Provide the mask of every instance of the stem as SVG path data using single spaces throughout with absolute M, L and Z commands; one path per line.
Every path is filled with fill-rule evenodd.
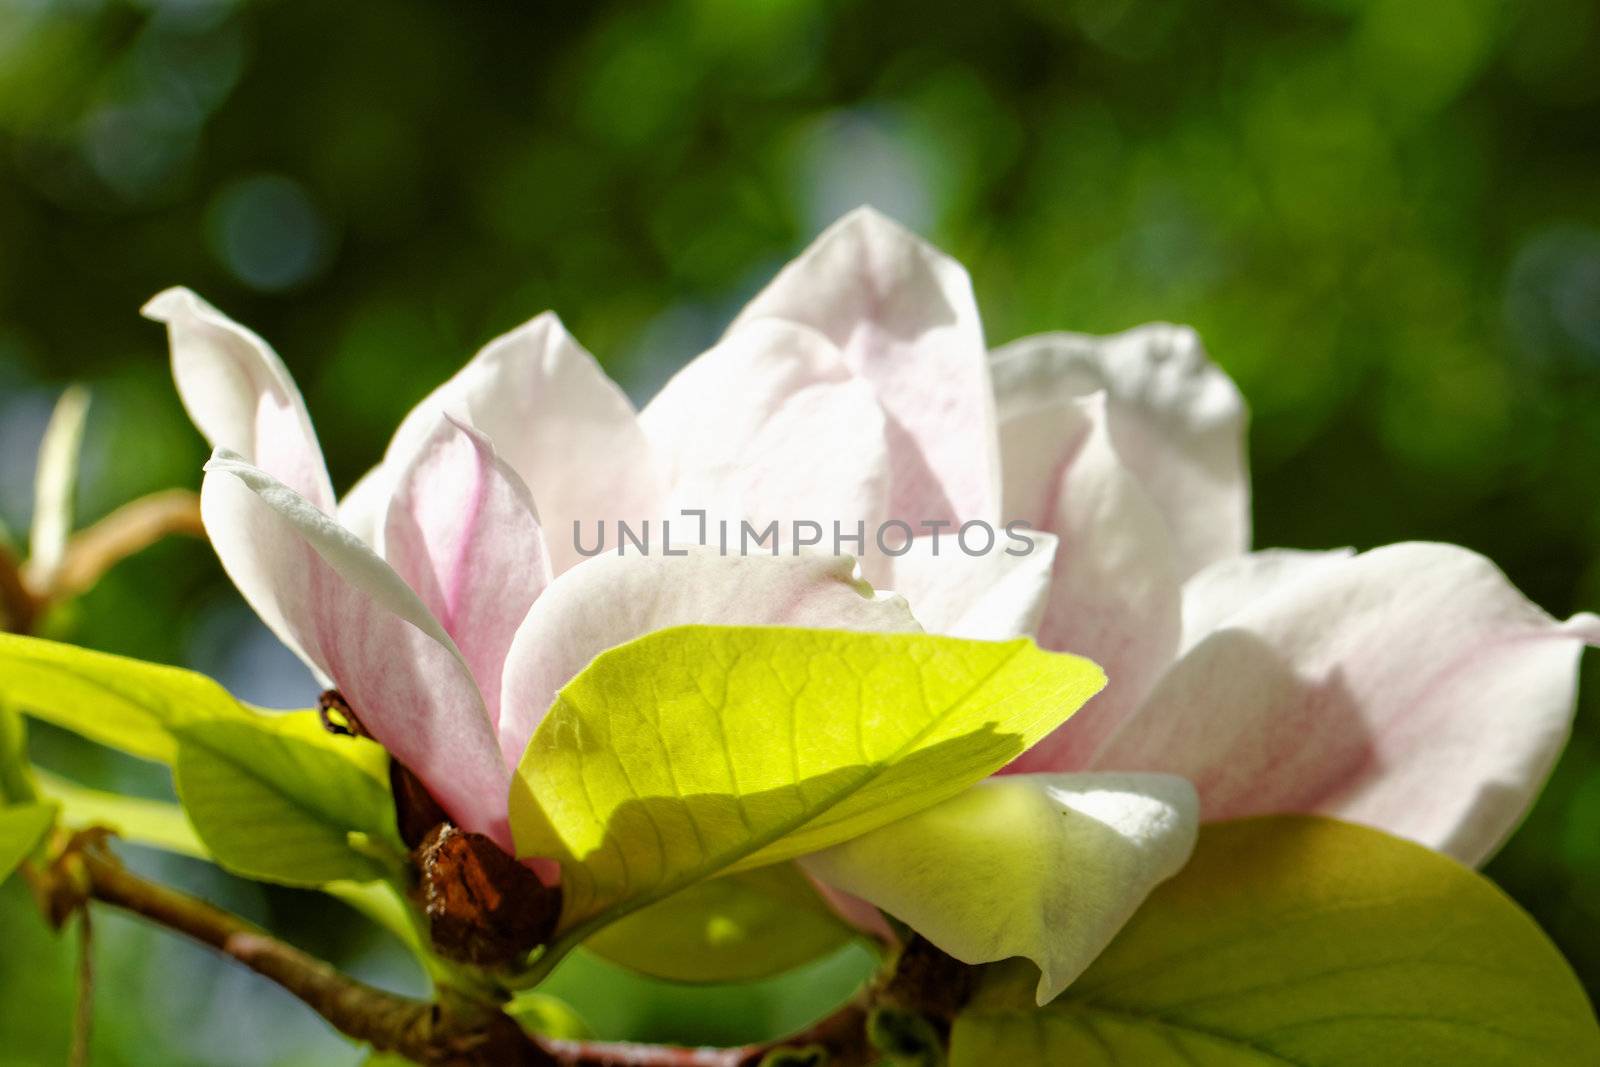
M 756 1067 L 774 1048 L 819 1046 L 828 1051 L 830 1067 L 861 1067 L 876 1060 L 866 1035 L 867 1001 L 860 997 L 803 1033 L 777 1041 L 728 1049 L 695 1049 L 641 1044 L 562 1041 L 531 1036 L 496 1007 L 446 989 L 435 1004 L 400 996 L 363 984 L 242 919 L 197 898 L 157 884 L 128 871 L 105 848 L 92 844 L 68 851 L 71 862 L 57 862 L 52 868 L 81 877 L 83 897 L 123 909 L 209 946 L 278 984 L 312 1008 L 339 1031 L 380 1051 L 391 1051 L 422 1064 L 455 1067 Z M 46 877 L 40 887 L 52 914 L 58 915 L 71 905 L 58 898 L 72 886 L 51 885 Z
M 115 564 L 169 535 L 182 534 L 205 537 L 196 494 L 188 490 L 172 489 L 146 495 L 121 506 L 99 521 L 74 535 L 68 543 L 59 567 L 52 578 L 48 592 L 51 599 L 64 600 L 87 591 Z
M 88 1067 L 90 1060 L 93 1019 L 94 982 L 92 956 L 92 927 L 89 909 L 85 908 L 79 911 L 79 950 L 74 1028 L 69 1064 L 73 1067 Z
M 114 858 L 96 849 L 80 853 L 88 878 L 89 896 L 191 937 L 263 975 L 296 996 L 343 1033 L 378 1050 L 394 1052 L 420 1063 L 469 1067 L 547 1067 L 561 1063 L 540 1048 L 512 1019 L 492 1007 L 451 997 L 434 1004 L 391 994 L 357 981 L 241 919 L 196 898 L 150 882 L 125 870 Z
M 0 544 L 0 632 L 29 633 L 40 609 L 40 602 L 29 589 L 23 579 L 21 566 L 10 548 L 4 544 Z

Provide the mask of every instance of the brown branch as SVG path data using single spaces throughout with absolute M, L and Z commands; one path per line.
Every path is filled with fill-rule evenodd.
M 0 632 L 10 632 L 24 634 L 30 632 L 42 605 L 37 597 L 32 593 L 23 579 L 21 565 L 8 545 L 0 543 Z
M 756 1067 L 774 1049 L 818 1047 L 827 1051 L 829 1067 L 861 1067 L 876 1060 L 866 1034 L 867 1000 L 862 997 L 800 1034 L 773 1042 L 727 1049 L 696 1049 L 644 1044 L 562 1041 L 531 1036 L 495 1006 L 447 995 L 436 1003 L 414 1000 L 367 986 L 251 924 L 204 901 L 146 880 L 126 870 L 102 845 L 99 831 L 80 833 L 38 881 L 42 905 L 58 926 L 90 899 L 115 906 L 203 943 L 271 980 L 304 1002 L 342 1033 L 382 1051 L 391 1051 L 422 1064 L 455 1067 Z
M 110 854 L 91 848 L 80 852 L 89 898 L 124 909 L 203 943 L 269 979 L 299 998 L 341 1032 L 378 1050 L 393 1052 L 422 1064 L 467 1067 L 550 1067 L 560 1062 L 540 1048 L 516 1022 L 495 1008 L 449 996 L 434 1004 L 403 997 L 365 985 L 237 917 L 196 898 L 156 884 L 130 873 Z
M 52 599 L 67 599 L 87 591 L 114 565 L 169 535 L 178 534 L 205 537 L 197 495 L 188 490 L 173 489 L 150 494 L 123 505 L 96 523 L 78 532 L 68 542 L 60 566 L 50 580 L 47 595 Z

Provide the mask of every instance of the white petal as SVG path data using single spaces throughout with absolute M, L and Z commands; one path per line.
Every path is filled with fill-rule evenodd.
M 742 311 L 729 336 L 762 318 L 780 319 L 818 329 L 840 348 L 849 367 L 872 384 L 887 415 L 892 476 L 891 515 L 907 522 L 997 520 L 999 462 L 994 437 L 994 410 L 980 322 L 968 275 L 958 263 L 875 211 L 863 207 L 831 226 Z
M 485 436 L 446 416 L 398 475 L 387 513 L 383 543 L 385 557 L 452 637 L 469 665 L 493 722 L 498 722 L 501 677 L 505 658 L 516 630 L 551 577 L 549 559 L 532 499 L 524 483 L 501 461 Z
M 1039 410 L 1008 416 L 1002 424 L 1002 438 L 1059 436 L 1056 487 L 1041 527 L 1059 538 L 1049 598 L 1037 635 L 1041 647 L 1084 655 L 1099 664 L 1108 674 L 1108 687 L 1068 722 L 1009 766 L 1007 773 L 1075 770 L 1137 708 L 1177 653 L 1181 622 L 1181 595 L 1174 547 L 1164 520 L 1138 480 L 1124 467 L 1107 430 L 1104 397 L 1097 394 L 1053 411 Z
M 509 843 L 506 813 L 509 778 L 484 707 L 468 669 L 448 637 L 404 581 L 362 543 L 297 494 L 238 457 L 220 449 L 207 467 L 200 500 L 206 529 L 228 574 L 265 622 L 327 680 L 338 687 L 374 738 L 422 779 L 439 802 L 465 827 Z
M 582 558 L 574 547 L 574 523 L 581 520 L 587 526 L 598 519 L 638 521 L 661 514 L 665 504 L 664 486 L 630 401 L 552 314 L 547 312 L 487 345 L 469 364 L 417 406 L 401 424 L 385 457 L 385 467 L 402 462 L 433 431 L 442 412 L 453 414 L 488 436 L 504 461 L 527 485 L 539 510 L 554 568 L 558 573 Z
M 868 544 L 886 515 L 889 473 L 884 418 L 870 386 L 849 372 L 835 346 L 814 330 L 777 321 L 752 323 L 688 364 L 642 411 L 639 421 L 667 472 L 675 508 L 704 508 L 710 519 L 749 520 L 759 528 L 777 519 L 785 541 L 796 520 L 818 523 L 830 540 L 835 522 L 853 533 L 864 522 Z
M 379 550 L 381 546 L 381 533 L 391 491 L 391 477 L 381 463 L 372 468 L 356 482 L 338 503 L 337 516 L 339 523 L 369 546 Z
M 802 859 L 800 864 L 816 877 L 880 906 L 957 960 L 973 965 L 1021 956 L 1034 961 L 1042 971 L 1036 997 L 1041 1006 L 1056 997 L 1091 964 L 1155 886 L 1179 871 L 1195 847 L 1199 808 L 1192 787 L 1181 779 L 1162 775 L 1066 774 L 992 777 L 952 799 L 846 843 Z
M 722 556 L 713 551 L 691 550 L 686 556 L 597 556 L 558 576 L 538 600 L 516 636 L 506 663 L 500 728 L 502 748 L 514 765 L 560 688 L 600 653 L 650 632 L 677 625 L 774 625 L 866 631 L 918 631 L 918 627 L 902 597 L 875 593 L 855 575 L 855 562 L 847 557 L 804 554 L 797 556 Z
M 1578 659 L 1584 642 L 1600 639 L 1600 619 L 1587 615 L 1559 624 L 1520 595 L 1492 563 L 1465 549 L 1439 544 L 1400 544 L 1319 566 L 1278 591 L 1245 603 L 1183 657 L 1138 712 L 1095 759 L 1095 767 L 1180 773 L 1196 782 L 1207 820 L 1280 812 L 1313 812 L 1364 823 L 1476 863 L 1485 859 L 1514 828 L 1535 798 L 1570 730 Z
M 283 362 L 260 337 L 229 319 L 187 289 L 175 288 L 162 292 L 145 305 L 143 315 L 168 325 L 174 379 L 186 410 L 213 447 L 228 449 L 271 475 L 322 510 L 331 511 L 334 498 L 323 457 L 302 398 Z
M 1021 339 L 994 352 L 992 370 L 1001 413 L 1029 407 L 1060 408 L 1068 397 L 1106 392 L 1112 438 L 1121 457 L 1158 506 L 1173 532 L 1183 578 L 1214 561 L 1248 551 L 1250 538 L 1249 488 L 1244 445 L 1247 411 L 1236 386 L 1207 357 L 1195 333 L 1186 327 L 1155 323 L 1104 338 L 1058 332 Z M 1029 442 L 1014 440 L 1002 449 L 1008 515 L 1025 515 L 1041 505 L 1037 478 L 1014 478 L 1013 468 L 1050 462 L 1049 455 L 1028 455 Z
M 987 550 L 975 555 L 964 550 L 958 531 L 913 539 L 906 554 L 893 559 L 893 590 L 906 598 L 920 624 L 930 633 L 981 640 L 999 640 L 1036 633 L 1047 602 L 1058 541 L 1053 534 L 1017 529 L 1014 540 L 1004 529 L 972 527 L 970 543 L 974 550 L 987 545 Z M 985 529 L 995 532 L 992 544 Z
M 1283 549 L 1265 550 L 1223 560 L 1209 566 L 1190 578 L 1183 586 L 1183 628 L 1182 651 L 1186 651 L 1224 623 L 1230 616 L 1265 596 L 1279 592 L 1290 584 L 1312 576 L 1353 556 L 1353 550 L 1347 548 L 1320 552 Z

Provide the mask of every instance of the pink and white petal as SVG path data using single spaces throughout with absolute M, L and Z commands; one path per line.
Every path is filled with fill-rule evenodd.
M 432 433 L 442 412 L 453 414 L 489 437 L 503 461 L 526 483 L 538 507 L 557 574 L 582 558 L 575 548 L 575 523 L 591 524 L 600 519 L 638 521 L 663 514 L 665 488 L 631 402 L 550 312 L 487 344 L 462 370 L 422 401 L 402 422 L 386 455 L 385 465 L 402 463 Z
M 370 469 L 353 485 L 339 501 L 336 512 L 338 522 L 368 545 L 381 552 L 381 535 L 391 490 L 391 475 L 380 462 Z
M 807 554 L 778 556 L 721 556 L 714 550 L 695 549 L 682 556 L 595 556 L 556 578 L 541 596 L 517 633 L 506 663 L 500 726 L 501 745 L 509 765 L 515 765 L 560 688 L 600 653 L 651 632 L 678 625 L 769 625 L 866 631 L 915 632 L 920 629 L 902 597 L 876 592 L 856 575 L 855 561 L 848 557 Z
M 1108 431 L 1104 396 L 1096 394 L 1049 413 L 1040 410 L 1002 424 L 1002 434 L 1032 435 L 1031 419 L 1043 416 L 1070 435 L 1043 527 L 1059 539 L 1047 605 L 1037 633 L 1041 647 L 1084 655 L 1102 666 L 1109 678 L 1108 687 L 1067 723 L 1016 760 L 1004 773 L 1051 772 L 1081 769 L 1090 755 L 1136 710 L 1176 655 L 1181 628 L 1181 591 L 1176 554 L 1166 523 L 1137 478 L 1124 466 Z
M 991 363 L 1000 412 L 1027 406 L 1059 407 L 1067 397 L 1106 392 L 1112 438 L 1126 466 L 1140 480 L 1167 520 L 1178 550 L 1182 578 L 1210 563 L 1247 551 L 1250 543 L 1250 491 L 1245 452 L 1246 406 L 1233 382 L 1206 355 L 1197 335 L 1188 327 L 1154 323 L 1104 338 L 1058 332 L 1025 338 L 996 350 Z M 1013 475 L 1014 464 L 1024 473 L 1039 459 L 1019 450 L 1014 439 L 1011 448 L 1002 447 L 1009 515 L 1024 515 L 1038 505 L 1037 486 Z
M 1000 640 L 1036 633 L 1048 599 L 1058 539 L 1052 534 L 1016 529 L 1014 540 L 1006 531 L 985 527 L 996 536 L 992 542 L 975 527 L 972 534 L 974 550 L 987 545 L 987 550 L 975 555 L 964 550 L 957 532 L 912 539 L 905 554 L 893 559 L 892 588 L 907 599 L 919 623 L 930 633 L 981 640 Z
M 860 208 L 833 225 L 750 302 L 730 329 L 730 336 L 761 319 L 778 319 L 806 325 L 823 333 L 840 348 L 850 369 L 871 383 L 887 415 L 892 477 L 890 515 L 915 525 L 925 521 L 999 520 L 999 459 L 994 437 L 994 409 L 980 321 L 968 274 L 956 261 L 870 208 Z
M 1193 850 L 1198 830 L 1198 803 L 1189 782 L 1165 775 L 1064 774 L 994 777 L 922 812 L 799 861 L 815 877 L 880 906 L 957 960 L 978 965 L 1019 956 L 1032 960 L 1041 971 L 1036 1000 L 1043 1006 L 1064 991 L 1095 959 L 1156 886 L 1179 871 Z
M 268 473 L 325 512 L 332 510 L 334 498 L 323 456 L 300 393 L 283 362 L 260 337 L 236 323 L 185 288 L 171 288 L 147 302 L 142 314 L 167 325 L 173 373 L 179 395 L 192 420 L 214 448 L 226 448 Z
M 785 540 L 797 521 L 814 522 L 831 539 L 835 521 L 849 533 L 864 523 L 868 545 L 887 512 L 889 465 L 883 414 L 871 387 L 850 372 L 834 345 L 815 330 L 775 320 L 751 323 L 682 368 L 644 409 L 639 421 L 670 482 L 674 508 L 704 509 L 709 520 L 751 521 L 758 529 L 777 519 Z
M 1180 654 L 1226 623 L 1229 617 L 1265 596 L 1279 592 L 1291 584 L 1352 558 L 1354 550 L 1345 548 L 1323 551 L 1280 549 L 1265 550 L 1218 561 L 1189 578 L 1183 585 L 1183 635 Z
M 1487 858 L 1516 826 L 1538 793 L 1571 728 L 1578 658 L 1585 642 L 1600 642 L 1600 619 L 1585 614 L 1560 624 L 1522 596 L 1488 559 L 1453 545 L 1411 543 L 1389 546 L 1323 567 L 1243 607 L 1183 656 L 1140 710 L 1094 760 L 1095 767 L 1180 773 L 1196 783 L 1207 820 L 1283 812 L 1320 813 L 1373 826 L 1477 864 Z
M 492 723 L 498 723 L 501 676 L 506 655 L 518 626 L 552 577 L 548 554 L 533 502 L 526 486 L 497 455 L 486 436 L 444 415 L 434 433 L 426 439 L 397 474 L 385 522 L 384 553 L 391 566 L 407 582 L 454 641 L 470 667 Z
M 361 542 L 301 496 L 237 456 L 220 449 L 207 466 L 201 494 L 202 518 L 224 568 L 267 625 L 344 695 L 373 737 L 422 779 L 439 802 L 463 826 L 509 844 L 507 817 L 508 775 L 471 673 L 443 630 L 403 580 Z

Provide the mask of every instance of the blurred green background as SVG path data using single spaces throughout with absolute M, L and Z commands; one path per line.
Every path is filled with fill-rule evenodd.
M 64 383 L 89 381 L 95 397 L 80 503 L 86 519 L 162 486 L 197 484 L 204 451 L 169 386 L 162 332 L 136 315 L 141 302 L 169 283 L 187 283 L 274 342 L 302 384 L 341 488 L 376 460 L 398 416 L 495 334 L 552 307 L 639 400 L 706 344 L 764 279 L 837 214 L 868 201 L 931 236 L 971 269 L 992 343 L 1043 329 L 1109 332 L 1156 318 L 1192 323 L 1252 402 L 1258 544 L 1318 547 L 1439 538 L 1484 551 L 1554 614 L 1600 601 L 1600 70 L 1600 4 L 1304 0 L 1221 7 L 1189 0 L 1036 0 L 1009 5 L 799 0 L 677 0 L 645 6 L 394 0 L 0 0 L 0 519 L 25 530 L 36 441 Z M 274 988 L 172 939 L 108 918 L 101 929 L 98 1064 L 352 1064 L 360 1055 Z M 58 623 L 80 644 L 205 668 L 260 703 L 303 704 L 312 683 L 245 611 L 205 548 L 171 542 L 130 561 Z M 1600 983 L 1600 657 L 1590 657 L 1574 740 L 1536 812 L 1489 870 L 1554 936 L 1594 992 Z M 637 985 L 587 963 L 563 978 L 608 1035 L 732 1039 L 795 1023 L 852 980 L 861 959 L 847 957 L 749 994 L 719 993 L 715 1012 L 685 1010 L 701 994 Z M 69 948 L 45 935 L 14 882 L 0 897 L 0 1064 L 62 1063 L 70 1016 Z M 335 944 L 346 967 L 392 985 L 419 982 L 398 953 L 334 904 L 235 882 L 199 865 L 141 855 L 139 862 L 311 942 Z M 159 793 L 160 777 L 41 730 L 34 751 L 57 769 Z

